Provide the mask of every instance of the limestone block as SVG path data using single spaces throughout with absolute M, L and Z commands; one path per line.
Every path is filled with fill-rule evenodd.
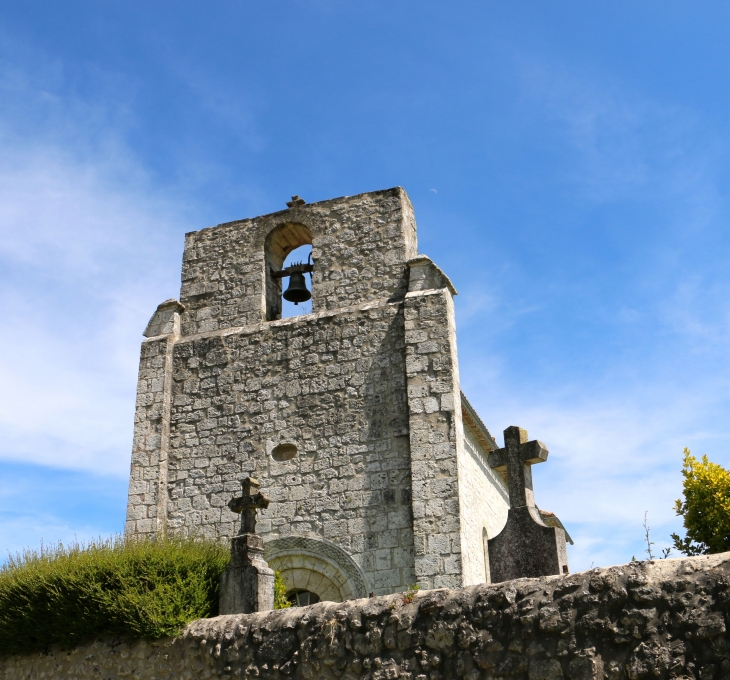
M 446 288 L 453 295 L 457 294 L 456 290 L 448 277 L 431 259 L 424 255 L 420 255 L 415 258 L 410 259 L 407 263 L 409 270 L 409 279 L 408 288 L 409 292 L 423 291 L 428 290 L 436 290 Z

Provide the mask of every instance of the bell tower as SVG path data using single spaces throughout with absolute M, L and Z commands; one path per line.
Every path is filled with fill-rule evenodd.
M 465 419 L 459 383 L 453 297 L 457 293 L 446 275 L 425 255 L 418 255 L 414 212 L 405 190 L 397 188 L 307 204 L 297 196 L 281 212 L 222 224 L 186 235 L 180 299 L 162 303 L 146 328 L 141 355 L 126 531 L 133 536 L 169 532 L 202 535 L 228 542 L 237 533 L 236 515 L 226 504 L 245 476 L 257 478 L 270 504 L 261 510 L 257 524 L 271 568 L 280 570 L 296 601 L 335 600 L 400 591 L 416 581 L 424 587 L 453 587 L 483 581 L 489 572 L 483 537 L 497 535 L 507 518 L 508 498 L 504 481 L 487 466 L 487 453 L 497 447 L 475 413 Z M 303 298 L 311 276 L 312 313 L 281 319 L 282 294 Z M 306 243 L 312 246 L 312 260 L 283 268 L 287 254 Z

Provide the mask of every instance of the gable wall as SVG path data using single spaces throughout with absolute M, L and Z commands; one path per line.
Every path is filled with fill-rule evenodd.
M 183 338 L 174 348 L 169 467 L 169 530 L 229 539 L 238 531 L 238 516 L 226 508 L 231 496 L 240 495 L 240 478 L 253 475 L 272 502 L 268 509 L 260 512 L 256 531 L 266 540 L 288 535 L 312 535 L 329 539 L 347 551 L 362 569 L 374 593 L 392 592 L 414 582 L 410 468 L 402 303 L 371 304 L 365 308 L 303 316 L 200 337 Z M 300 452 L 291 462 L 274 461 L 271 450 L 282 441 L 294 443 Z
M 240 478 L 253 475 L 273 502 L 260 516 L 258 531 L 269 542 L 288 535 L 329 539 L 353 557 L 374 593 L 391 593 L 417 581 L 424 587 L 454 587 L 463 584 L 461 505 L 460 483 L 463 442 L 452 283 L 426 256 L 417 256 L 414 214 L 405 192 L 398 188 L 313 204 L 250 220 L 226 224 L 187 235 L 181 295 L 173 333 L 143 342 L 127 533 L 152 535 L 165 529 L 229 540 L 237 531 L 237 516 L 226 508 L 231 497 L 240 494 Z M 268 233 L 283 223 L 304 224 L 312 237 L 315 268 L 313 279 L 313 315 L 264 322 L 264 244 Z M 284 442 L 297 444 L 299 455 L 289 462 L 274 461 L 271 449 Z

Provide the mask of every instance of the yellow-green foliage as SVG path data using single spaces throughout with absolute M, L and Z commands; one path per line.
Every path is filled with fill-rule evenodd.
M 177 634 L 189 621 L 217 615 L 219 579 L 230 558 L 229 549 L 217 543 L 193 539 L 128 540 L 116 539 L 94 541 L 88 545 L 57 546 L 24 553 L 11 558 L 0 570 L 0 655 L 47 650 L 52 645 L 70 648 L 105 634 L 151 639 Z
M 722 552 L 730 550 L 730 471 L 712 462 L 705 455 L 699 462 L 685 447 L 683 469 L 682 473 L 684 477 L 683 486 L 684 501 L 676 500 L 675 507 L 677 514 L 683 517 L 686 536 L 683 540 L 676 534 L 672 534 L 675 547 L 681 552 L 687 555 L 709 554 Z
M 286 596 L 287 588 L 281 574 L 278 570 L 275 570 L 274 595 L 274 609 L 283 609 L 291 607 L 291 603 Z

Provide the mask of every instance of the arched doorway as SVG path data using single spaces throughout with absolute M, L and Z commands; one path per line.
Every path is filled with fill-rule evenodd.
M 292 606 L 297 607 L 308 606 L 317 603 L 321 601 L 320 597 L 315 592 L 306 590 L 293 590 L 287 594 L 287 598 Z
M 331 542 L 319 537 L 292 537 L 275 538 L 265 542 L 266 559 L 270 567 L 280 572 L 287 587 L 288 595 L 306 591 L 313 594 L 321 600 L 338 602 L 368 596 L 367 583 L 364 575 L 359 567 L 343 549 Z

